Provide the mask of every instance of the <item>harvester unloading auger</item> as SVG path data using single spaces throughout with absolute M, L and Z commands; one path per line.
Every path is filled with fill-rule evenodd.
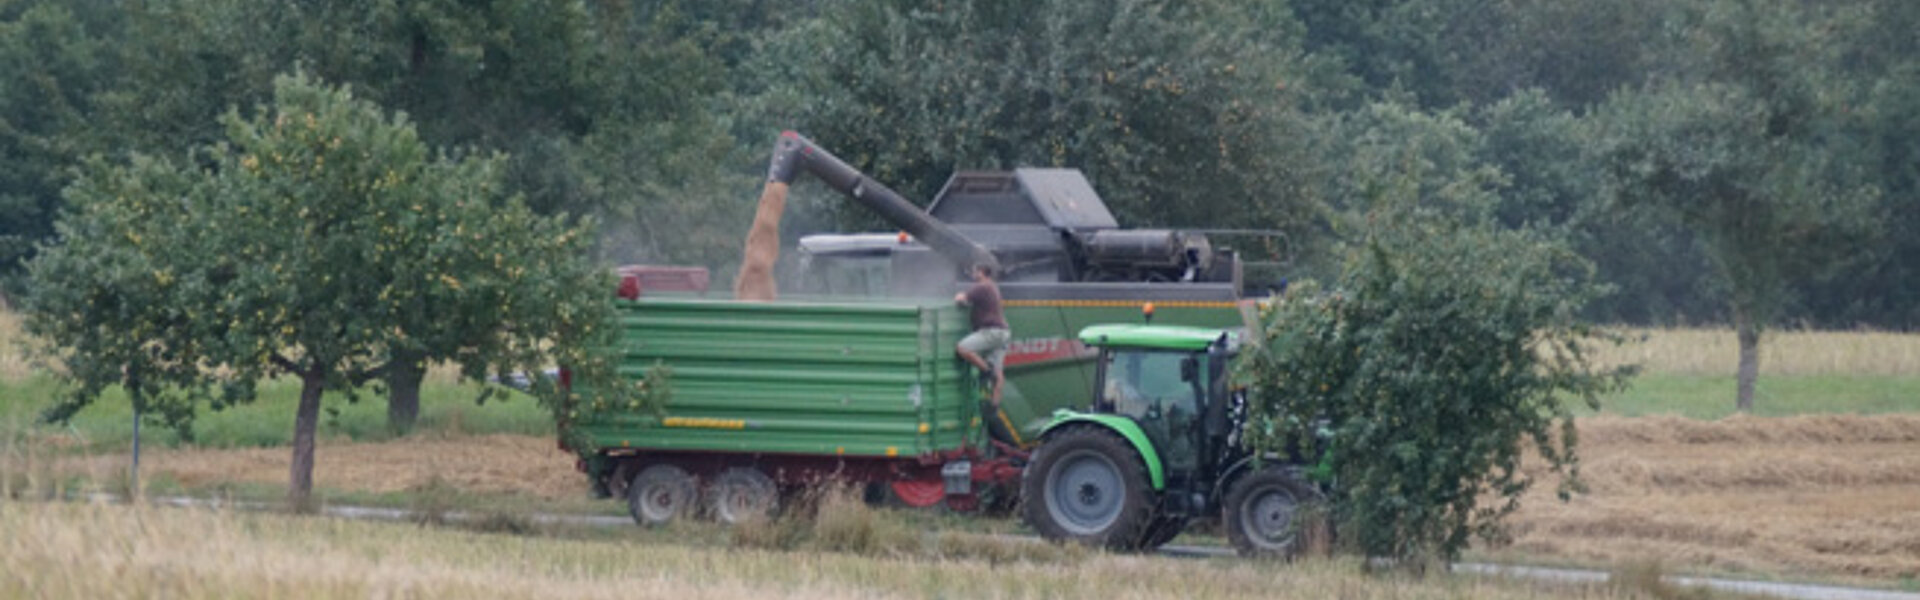
M 771 158 L 768 178 L 760 197 L 754 221 L 747 238 L 742 266 L 734 287 L 736 300 L 772 301 L 777 296 L 773 267 L 779 256 L 779 226 L 790 185 L 801 171 L 811 173 L 829 186 L 870 208 L 887 220 L 961 266 L 986 265 L 998 270 L 999 264 L 993 253 L 936 220 L 889 188 L 871 179 L 798 133 L 788 130 L 781 134 Z

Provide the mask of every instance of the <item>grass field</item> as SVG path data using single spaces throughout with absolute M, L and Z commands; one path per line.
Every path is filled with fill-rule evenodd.
M 1479 547 L 1475 556 L 1491 560 L 1601 567 L 1652 559 L 1676 571 L 1839 581 L 1892 587 L 1913 586 L 1920 575 L 1920 415 L 1834 416 L 1748 417 L 1709 421 L 1670 417 L 1599 417 L 1581 421 L 1583 473 L 1591 491 L 1564 503 L 1552 497 L 1550 484 L 1531 492 L 1510 522 L 1517 537 L 1511 547 Z M 500 435 L 461 437 L 418 436 L 378 443 L 331 443 L 320 448 L 315 481 L 328 501 L 418 508 L 424 501 L 440 508 L 480 511 L 623 514 L 620 502 L 587 500 L 583 479 L 572 469 L 572 457 L 555 449 L 547 437 Z M 152 454 L 144 464 L 149 478 L 165 492 L 277 499 L 285 479 L 288 456 L 283 449 L 181 449 Z M 50 473 L 67 473 L 95 481 L 112 481 L 126 468 L 124 455 L 43 457 Z M 1015 521 L 971 519 L 940 524 L 944 529 L 1015 531 Z M 40 475 L 39 482 L 73 481 L 77 478 Z
M 167 530 L 139 528 L 176 519 L 134 509 L 51 507 L 5 501 L 88 491 L 124 492 L 129 414 L 124 399 L 110 395 L 59 428 L 30 422 L 57 392 L 53 378 L 22 360 L 8 339 L 11 315 L 0 313 L 0 524 L 6 573 L 73 573 L 62 553 L 104 552 L 114 567 L 170 595 L 197 596 L 207 589 L 299 589 L 302 596 L 439 596 L 442 589 L 486 597 L 532 595 L 532 588 L 594 598 L 620 587 L 640 596 L 907 596 L 1194 595 L 1134 578 L 1130 571 L 1204 570 L 1205 595 L 1259 595 L 1290 585 L 1311 597 L 1669 596 L 1644 590 L 1534 588 L 1455 579 L 1417 584 L 1357 576 L 1352 564 L 1334 563 L 1242 573 L 1236 562 L 1163 564 L 1143 557 L 1041 557 L 992 551 L 843 556 L 832 548 L 802 547 L 788 554 L 705 530 L 640 531 L 539 539 L 259 516 L 192 514 L 156 527 L 212 527 L 197 519 L 225 519 L 227 531 L 267 532 L 204 541 L 236 549 L 186 547 Z M 1474 549 L 1478 559 L 1609 568 L 1654 562 L 1676 571 L 1848 582 L 1920 591 L 1920 336 L 1882 333 L 1775 332 L 1766 345 L 1755 416 L 1732 415 L 1732 333 L 1723 331 L 1652 330 L 1633 333 L 1636 343 L 1602 353 L 1605 361 L 1639 363 L 1645 373 L 1581 422 L 1583 470 L 1592 492 L 1561 503 L 1544 487 L 1531 493 L 1513 519 L 1514 545 Z M 320 496 L 329 502 L 499 514 L 511 524 L 534 512 L 621 514 L 619 502 L 589 500 L 570 456 L 554 449 L 548 417 L 527 397 L 476 407 L 477 389 L 456 385 L 443 374 L 427 384 L 422 431 L 397 440 L 384 432 L 384 403 L 368 394 L 358 405 L 331 398 L 315 473 Z M 275 382 L 251 405 L 201 415 L 197 442 L 147 453 L 142 480 L 146 491 L 277 500 L 286 480 L 293 386 Z M 18 577 L 0 582 L 0 598 L 35 589 L 54 597 L 87 597 L 124 588 L 86 581 L 50 588 Z M 907 528 L 924 534 L 1018 530 L 1011 520 L 939 518 Z M 1096 573 L 1082 576 L 1050 575 L 1030 584 L 962 580 L 984 568 Z M 202 552 L 257 556 L 227 570 L 177 565 L 167 556 Z M 347 530 L 374 540 L 400 535 L 423 545 L 387 553 L 345 538 Z M 601 564 L 625 553 L 660 569 L 614 572 Z M 290 548 L 312 549 L 321 568 L 297 573 Z M 451 547 L 519 548 L 516 559 Z M 128 524 L 130 538 L 91 529 L 99 522 Z M 399 555 L 416 568 L 366 566 Z M 150 428 L 147 441 L 178 442 L 170 433 Z M 56 540 L 38 547 L 16 541 L 35 536 Z M 357 568 L 378 574 L 357 580 L 343 575 Z M 525 561 L 501 568 L 488 561 Z
M 252 514 L 116 506 L 0 503 L 0 597 L 65 598 L 151 597 L 456 598 L 875 598 L 879 597 L 986 598 L 1608 598 L 1659 597 L 1645 589 L 1537 583 L 1437 575 L 1418 580 L 1395 576 L 1368 576 L 1352 561 L 1304 561 L 1280 568 L 1268 563 L 1232 560 L 1205 561 L 1045 550 L 1051 546 L 1018 541 L 997 543 L 1038 546 L 1038 553 L 1008 552 L 926 538 L 931 554 L 875 555 L 855 552 L 762 550 L 743 544 L 653 543 L 642 537 L 616 538 L 488 534 L 428 527 Z
M 1807 414 L 1868 414 L 1920 412 L 1920 335 L 1883 332 L 1822 332 L 1784 330 L 1767 333 L 1761 346 L 1761 375 L 1756 385 L 1755 416 L 1783 416 Z M 1599 358 L 1603 364 L 1638 364 L 1643 371 L 1624 392 L 1604 399 L 1600 414 L 1624 416 L 1667 415 L 1712 419 L 1733 415 L 1737 343 L 1732 330 L 1658 329 L 1627 331 L 1631 344 L 1602 348 Z

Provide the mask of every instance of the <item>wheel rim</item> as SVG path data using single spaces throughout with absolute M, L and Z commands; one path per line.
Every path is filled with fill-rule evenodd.
M 769 481 L 763 480 L 764 476 L 756 472 L 749 474 L 738 471 L 728 471 L 717 481 L 713 506 L 716 518 L 725 523 L 739 523 L 749 519 L 766 516 L 773 504 L 773 490 Z
M 635 478 L 635 511 L 645 523 L 663 523 L 673 520 L 685 512 L 694 492 L 691 478 L 681 469 L 668 465 L 651 467 Z
M 1119 518 L 1125 499 L 1125 489 L 1118 466 L 1104 455 L 1089 451 L 1080 451 L 1064 457 L 1049 475 L 1047 482 L 1046 504 L 1055 521 L 1070 532 L 1079 535 L 1090 535 L 1099 533 L 1111 526 Z
M 1248 499 L 1242 506 L 1242 528 L 1250 541 L 1259 546 L 1270 549 L 1280 549 L 1291 543 L 1295 534 L 1295 518 L 1298 512 L 1298 501 L 1289 491 L 1279 486 L 1272 486 L 1261 490 Z

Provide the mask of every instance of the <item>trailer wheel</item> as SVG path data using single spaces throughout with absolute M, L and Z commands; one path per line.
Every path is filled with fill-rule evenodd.
M 1225 499 L 1223 520 L 1228 537 L 1241 555 L 1252 557 L 1274 557 L 1291 559 L 1313 544 L 1313 536 L 1325 534 L 1324 497 L 1318 490 L 1300 479 L 1293 469 L 1270 467 L 1246 475 L 1232 485 Z
M 640 470 L 626 487 L 630 513 L 638 524 L 645 526 L 657 526 L 666 524 L 688 513 L 696 497 L 697 486 L 693 477 L 680 467 L 669 464 L 655 464 Z
M 708 489 L 708 506 L 716 520 L 728 524 L 737 524 L 770 516 L 778 505 L 778 490 L 771 478 L 759 470 L 751 467 L 734 467 L 725 470 L 711 480 Z
M 1133 447 L 1102 428 L 1082 427 L 1062 431 L 1046 439 L 1035 453 L 1030 467 L 1023 473 L 1022 490 L 1026 520 L 1046 539 L 1071 541 L 1118 550 L 1133 550 L 1141 542 L 1143 530 L 1148 524 L 1153 503 L 1144 466 Z

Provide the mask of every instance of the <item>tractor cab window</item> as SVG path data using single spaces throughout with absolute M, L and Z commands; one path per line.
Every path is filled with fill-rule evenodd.
M 1138 419 L 1156 419 L 1168 413 L 1192 415 L 1198 410 L 1191 377 L 1198 376 L 1193 366 L 1196 360 L 1194 353 L 1166 351 L 1118 350 L 1107 354 L 1106 377 L 1100 400 L 1101 404 L 1110 408 L 1113 412 Z

